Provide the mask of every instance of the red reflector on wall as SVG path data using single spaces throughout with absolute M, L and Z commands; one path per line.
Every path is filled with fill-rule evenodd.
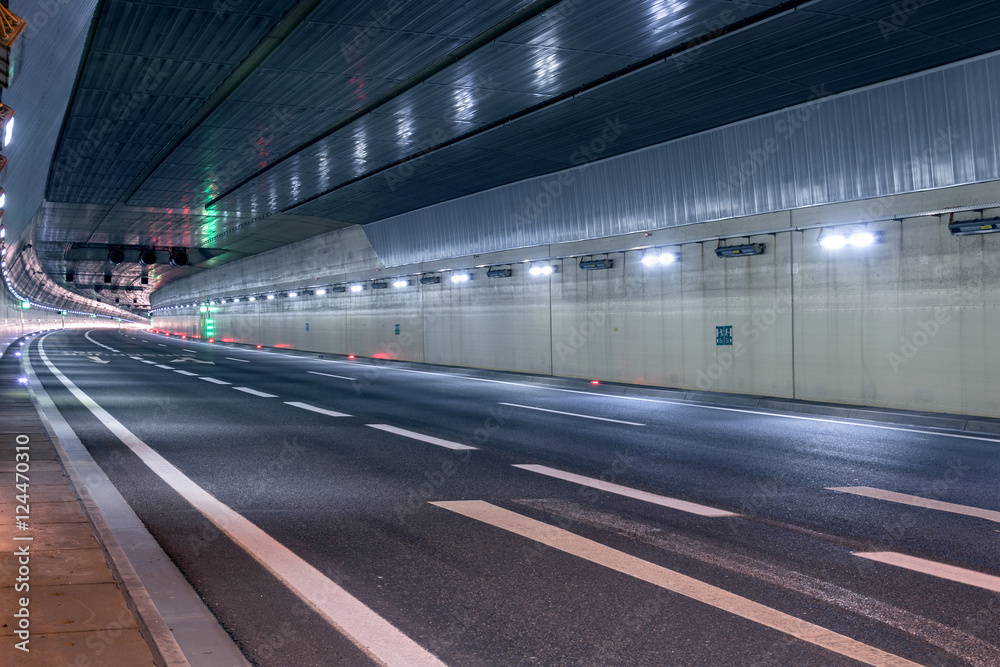
M 592 380 L 591 383 L 593 385 L 598 385 L 601 383 L 597 380 Z
M 355 355 L 351 354 L 353 355 L 348 355 L 348 359 L 352 359 L 351 360 L 355 359 Z

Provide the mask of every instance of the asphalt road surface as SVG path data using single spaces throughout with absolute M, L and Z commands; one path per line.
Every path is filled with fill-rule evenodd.
M 260 665 L 572 665 L 1000 665 L 1000 440 L 983 436 L 574 391 L 240 348 L 128 331 L 57 332 L 30 342 L 30 360 L 43 385 L 89 451 L 251 662 Z

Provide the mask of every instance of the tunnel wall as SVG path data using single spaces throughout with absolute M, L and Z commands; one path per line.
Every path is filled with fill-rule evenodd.
M 750 240 L 768 246 L 764 256 L 721 260 L 715 256 L 715 242 L 689 242 L 718 233 L 720 227 L 696 225 L 655 234 L 649 240 L 631 237 L 486 255 L 388 270 L 362 259 L 370 256 L 357 230 L 338 231 L 322 252 L 336 268 L 349 253 L 358 261 L 339 275 L 345 279 L 391 277 L 404 273 L 508 262 L 640 244 L 677 247 L 682 258 L 674 265 L 650 270 L 641 264 L 643 251 L 611 252 L 612 270 L 584 271 L 568 258 L 549 279 L 529 276 L 527 263 L 513 263 L 511 278 L 487 279 L 484 268 L 475 269 L 471 282 L 456 286 L 443 272 L 441 284 L 279 299 L 212 307 L 219 339 L 313 351 L 518 371 L 643 384 L 906 409 L 1000 416 L 993 378 L 1000 376 L 1000 354 L 990 343 L 1000 324 L 1000 234 L 954 237 L 947 230 L 947 216 L 925 215 L 873 223 L 868 228 L 885 234 L 882 244 L 832 252 L 819 245 L 820 227 L 764 234 L 752 232 L 855 219 L 861 214 L 891 206 L 900 211 L 924 211 L 961 202 L 1000 201 L 1000 186 L 989 184 L 894 198 L 890 201 L 803 209 L 727 222 L 725 230 L 746 229 Z M 232 279 L 244 261 L 297 267 L 299 278 L 318 271 L 310 259 L 307 241 L 177 282 L 160 292 L 158 304 L 185 298 L 216 298 L 240 293 Z M 172 314 L 153 318 L 154 327 L 197 335 L 198 317 Z M 717 345 L 716 327 L 732 326 L 733 345 Z M 987 209 L 986 217 L 1000 215 L 1000 209 Z
M 117 326 L 105 318 L 95 319 L 88 316 L 59 315 L 58 312 L 37 308 L 25 309 L 5 290 L 0 287 L 0 354 L 3 354 L 12 342 L 29 333 L 50 329 Z

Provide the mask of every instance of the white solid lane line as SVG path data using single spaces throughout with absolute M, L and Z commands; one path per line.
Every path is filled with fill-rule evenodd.
M 170 370 L 174 370 L 174 368 L 168 365 L 156 364 L 157 369 L 158 368 Z
M 393 667 L 445 667 L 444 663 L 331 580 L 310 564 L 241 515 L 204 490 L 120 423 L 57 369 L 44 353 L 43 340 L 38 347 L 40 357 L 50 371 L 76 398 L 155 473 L 209 520 L 336 629 L 344 635 L 377 663 Z
M 167 347 L 167 345 L 160 343 L 162 344 L 157 344 L 160 346 Z
M 940 578 L 1000 593 L 1000 577 L 986 574 L 954 566 L 894 552 L 854 552 L 853 555 L 874 561 L 895 566 Z
M 155 361 L 145 360 L 140 360 L 142 364 L 143 363 L 151 365 L 156 365 L 156 363 Z
M 741 516 L 739 514 L 691 502 L 659 495 L 600 480 L 579 475 L 540 465 L 526 464 L 518 464 L 513 467 L 540 474 L 615 494 L 702 516 L 717 518 Z
M 918 667 L 916 663 L 722 589 L 575 534 L 553 525 L 541 522 L 482 501 L 437 501 L 431 504 L 515 534 L 703 603 L 863 663 L 880 667 Z
M 427 443 L 454 450 L 476 450 L 476 447 L 471 446 L 460 443 L 425 435 L 415 432 L 384 424 L 367 424 L 367 426 L 387 432 L 406 437 Z
M 1000 523 L 1000 512 L 952 503 L 934 500 L 906 494 L 868 487 L 828 487 L 828 490 L 868 497 L 892 502 L 980 518 Z
M 635 426 L 645 426 L 645 424 L 608 418 L 580 414 L 518 404 L 502 402 L 498 404 L 507 406 L 531 410 L 589 419 Z
M 251 361 L 242 359 L 227 357 L 225 357 L 225 359 L 244 363 L 251 363 L 249 362 Z
M 197 373 L 189 372 L 191 371 L 179 370 L 174 370 L 174 372 L 180 374 L 191 377 L 197 377 Z
M 222 385 L 230 385 L 231 383 L 210 377 L 205 376 L 201 376 L 198 378 L 211 383 Z
M 298 402 L 285 402 L 285 404 L 302 409 L 329 416 L 334 417 L 350 417 L 350 415 L 334 411 L 321 408 L 304 403 Z
M 261 397 L 267 398 L 271 398 L 276 397 L 276 395 L 263 392 L 255 390 L 251 388 L 245 387 L 234 387 L 235 390 L 256 396 Z
M 196 352 L 191 350 L 183 349 L 182 352 L 186 354 L 196 354 Z
M 356 378 L 325 373 L 313 371 L 307 371 L 307 373 L 317 375 L 346 380 L 352 381 L 356 381 Z

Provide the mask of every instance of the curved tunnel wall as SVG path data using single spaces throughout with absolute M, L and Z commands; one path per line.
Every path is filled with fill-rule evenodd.
M 12 342 L 29 333 L 52 329 L 118 326 L 105 318 L 92 318 L 88 316 L 61 315 L 56 311 L 34 308 L 26 310 L 4 289 L 0 288 L 0 354 L 3 354 Z
M 1000 374 L 1000 356 L 991 340 L 1000 323 L 1000 234 L 952 238 L 945 216 L 908 217 L 869 225 L 885 235 L 883 244 L 833 253 L 818 245 L 820 227 L 764 235 L 752 232 L 858 219 L 873 211 L 924 211 L 961 202 L 1000 200 L 1000 183 L 824 208 L 809 208 L 739 221 L 753 241 L 767 244 L 764 256 L 723 260 L 714 256 L 715 242 L 691 243 L 701 225 L 658 233 L 644 243 L 678 247 L 682 258 L 674 265 L 649 270 L 641 264 L 642 250 L 611 253 L 612 270 L 582 271 L 574 259 L 559 261 L 559 271 L 548 279 L 528 275 L 528 264 L 512 264 L 513 277 L 489 279 L 481 268 L 468 284 L 452 284 L 446 271 L 440 284 L 255 301 L 213 306 L 212 316 L 219 339 L 251 344 L 460 366 L 469 366 L 643 384 L 884 407 L 1000 417 L 1000 403 L 991 380 Z M 343 230 L 309 253 L 309 242 L 283 248 L 175 283 L 158 292 L 158 304 L 179 303 L 181 299 L 208 299 L 323 282 L 339 270 L 339 280 L 385 277 L 443 267 L 439 264 L 383 269 L 357 230 Z M 561 255 L 560 247 L 548 246 L 527 251 L 455 260 L 453 268 Z M 169 311 L 152 319 L 153 327 L 197 335 L 199 317 Z M 717 345 L 717 327 L 732 326 L 733 345 Z M 311 273 L 321 274 L 324 257 L 331 273 L 310 278 Z M 572 248 L 585 253 L 586 243 Z

